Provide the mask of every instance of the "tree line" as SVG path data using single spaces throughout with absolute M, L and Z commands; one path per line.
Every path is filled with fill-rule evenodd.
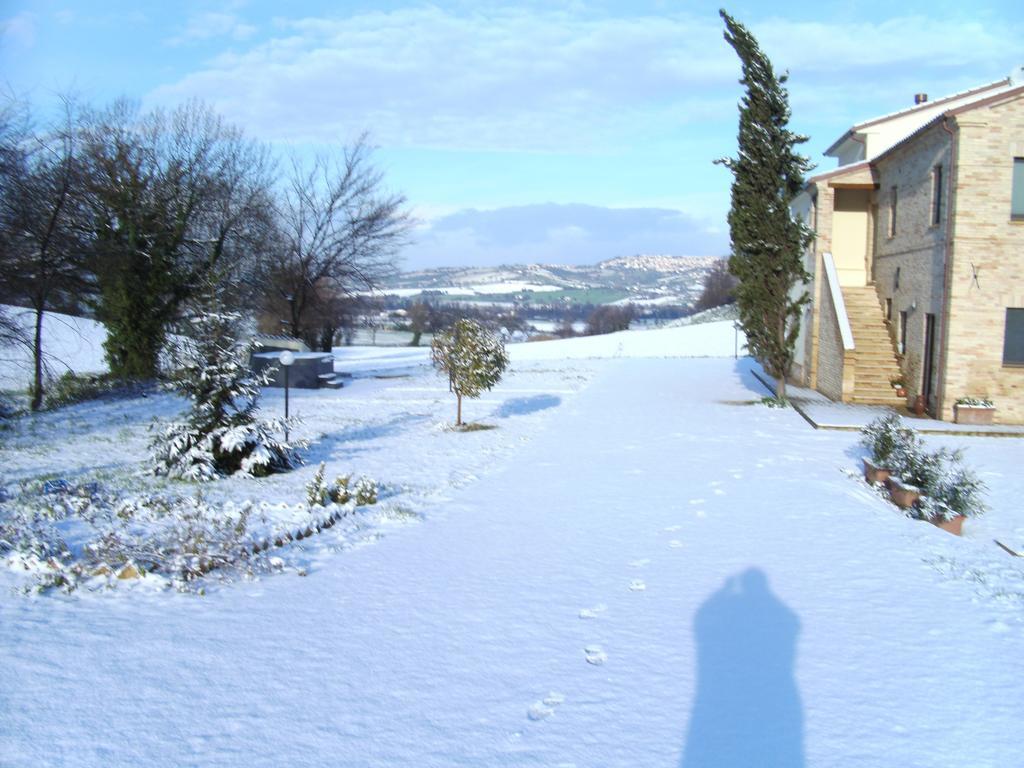
M 268 146 L 249 138 L 202 102 L 146 111 L 126 99 L 99 108 L 64 97 L 60 118 L 39 126 L 27 101 L 7 97 L 0 106 L 0 302 L 28 307 L 35 313 L 34 331 L 24 342 L 33 348 L 32 409 L 41 407 L 46 378 L 42 339 L 44 314 L 53 310 L 92 315 L 107 326 L 105 355 L 113 378 L 150 379 L 158 376 L 164 343 L 185 314 L 230 308 L 258 317 L 262 331 L 290 333 L 316 346 L 339 327 L 353 295 L 374 288 L 392 271 L 412 225 L 403 195 L 387 191 L 365 135 L 349 146 L 310 158 L 278 158 Z M 13 336 L 19 331 L 8 319 L 0 318 L 0 335 Z

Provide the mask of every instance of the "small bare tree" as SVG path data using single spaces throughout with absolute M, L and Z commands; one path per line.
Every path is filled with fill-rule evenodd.
M 83 270 L 86 245 L 79 226 L 77 160 L 77 145 L 72 101 L 64 100 L 64 119 L 61 124 L 41 132 L 30 131 L 27 106 L 10 100 L 0 111 L 0 251 L 0 273 L 8 297 L 30 306 L 34 313 L 34 331 L 32 337 L 33 368 L 31 408 L 37 411 L 43 403 L 45 366 L 43 344 L 44 314 L 61 295 L 87 292 L 91 286 Z
M 370 148 L 363 136 L 337 160 L 320 155 L 308 166 L 293 160 L 291 175 L 279 204 L 278 220 L 280 241 L 275 253 L 267 260 L 265 285 L 287 309 L 286 324 L 293 336 L 303 338 L 321 296 L 351 295 L 357 291 L 373 289 L 386 276 L 394 272 L 398 250 L 405 244 L 412 220 L 404 209 L 405 197 L 383 191 L 383 172 L 372 165 Z
M 739 281 L 736 277 L 729 273 L 727 259 L 718 260 L 712 269 L 708 272 L 701 295 L 695 306 L 696 310 L 701 311 L 735 302 L 735 291 Z

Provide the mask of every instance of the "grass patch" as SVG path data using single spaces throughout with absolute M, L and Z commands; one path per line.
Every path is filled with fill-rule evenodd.
M 448 426 L 448 431 L 460 432 L 464 433 L 469 432 L 486 431 L 496 429 L 497 425 L 486 424 L 482 423 L 472 422 L 458 426 L 452 425 Z

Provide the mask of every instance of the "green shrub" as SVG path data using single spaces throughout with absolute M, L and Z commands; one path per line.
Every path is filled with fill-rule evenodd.
M 137 383 L 115 377 L 109 374 L 79 374 L 69 371 L 50 382 L 44 394 L 44 408 L 50 410 L 110 395 L 121 394 L 138 387 Z
M 353 484 L 351 475 L 338 475 L 332 485 L 327 483 L 325 477 L 326 465 L 322 462 L 313 478 L 306 487 L 308 506 L 326 506 L 331 503 L 342 505 L 354 500 L 357 506 L 362 506 L 376 504 L 378 499 L 378 488 L 376 483 L 368 478 L 361 478 Z

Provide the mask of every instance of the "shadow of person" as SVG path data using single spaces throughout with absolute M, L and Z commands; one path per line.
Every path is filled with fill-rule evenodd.
M 697 690 L 689 723 L 682 768 L 694 768 L 746 766 L 800 768 L 805 765 L 803 745 L 803 711 L 794 676 L 796 642 L 800 627 L 799 618 L 772 593 L 763 570 L 753 568 L 732 577 L 703 603 L 695 615 L 694 628 L 697 647 Z

